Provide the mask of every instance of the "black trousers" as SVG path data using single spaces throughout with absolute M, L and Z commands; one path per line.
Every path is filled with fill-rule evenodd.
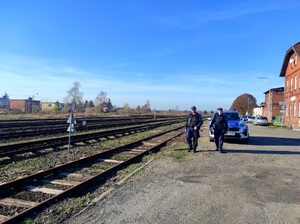
M 222 129 L 214 129 L 214 134 L 215 144 L 218 150 L 221 151 L 222 151 L 223 144 L 224 140 L 224 133 Z
M 196 149 L 198 145 L 198 138 L 200 137 L 199 130 L 195 130 L 192 128 L 187 128 L 186 133 L 186 139 L 190 147 L 191 145 L 193 149 Z

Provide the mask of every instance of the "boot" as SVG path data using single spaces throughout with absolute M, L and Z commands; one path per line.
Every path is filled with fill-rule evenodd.
M 192 144 L 189 144 L 189 148 L 188 152 L 190 152 L 193 148 L 192 149 Z

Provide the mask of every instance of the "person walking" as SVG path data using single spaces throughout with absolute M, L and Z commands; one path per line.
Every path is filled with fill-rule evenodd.
M 210 129 L 214 128 L 214 134 L 215 144 L 217 148 L 215 149 L 221 153 L 225 153 L 224 152 L 222 148 L 223 147 L 224 135 L 227 131 L 228 129 L 228 125 L 226 116 L 223 114 L 223 110 L 222 108 L 218 108 L 210 124 Z
M 187 117 L 185 125 L 186 139 L 189 146 L 188 152 L 190 152 L 192 149 L 194 153 L 196 151 L 198 144 L 198 139 L 200 136 L 200 127 L 202 126 L 203 122 L 202 117 L 197 111 L 195 106 L 192 106 L 191 108 L 191 112 Z

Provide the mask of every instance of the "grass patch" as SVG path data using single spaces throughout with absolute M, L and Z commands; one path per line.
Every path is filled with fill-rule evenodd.
M 4 165 L 6 166 L 0 166 L 0 171 L 3 171 L 8 169 L 9 167 L 9 165 Z
M 144 164 L 141 163 L 135 163 L 137 164 L 133 164 L 123 169 L 118 171 L 117 174 L 118 175 L 123 175 L 128 174 L 133 172 L 139 168 Z
M 34 224 L 34 221 L 32 219 L 28 219 L 24 221 L 23 220 L 22 224 Z
M 279 125 L 270 125 L 267 127 L 272 128 L 278 128 L 287 130 L 291 130 L 291 128 L 287 126 L 281 125 L 283 126 Z
M 40 214 L 32 220 L 34 220 L 33 224 L 34 223 L 40 223 L 47 224 L 58 223 L 62 223 L 61 220 L 66 220 L 70 217 L 83 209 L 90 201 L 90 197 L 91 196 L 88 195 L 81 197 L 75 197 L 64 200 L 59 202 L 51 207 L 46 209 L 43 214 L 45 215 Z M 23 222 L 24 223 L 31 223 L 32 219 L 28 219 Z M 48 218 L 51 217 L 51 219 Z
M 178 141 L 179 142 L 175 141 L 165 147 L 162 151 L 155 154 L 151 154 L 152 158 L 160 159 L 165 158 L 171 158 L 178 162 L 182 162 L 187 161 L 189 154 L 187 151 L 187 147 L 186 143 Z

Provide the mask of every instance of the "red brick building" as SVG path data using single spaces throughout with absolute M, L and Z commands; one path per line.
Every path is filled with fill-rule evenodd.
M 268 117 L 268 113 L 269 109 L 268 107 L 269 97 L 270 96 L 270 118 L 268 118 L 270 121 L 273 116 L 280 116 L 283 114 L 281 113 L 280 112 L 280 108 L 281 110 L 279 103 L 280 102 L 284 101 L 284 87 L 280 87 L 276 88 L 272 88 L 271 91 L 269 90 L 265 92 L 264 91 L 265 97 L 265 102 L 263 106 L 262 116 Z M 270 94 L 269 93 L 270 91 Z
M 289 48 L 286 52 L 282 66 L 279 76 L 285 78 L 285 82 L 284 101 L 287 103 L 285 115 L 284 124 L 289 126 L 296 127 L 300 127 L 300 42 L 299 42 Z
M 41 107 L 40 101 L 34 100 L 30 97 L 29 98 L 24 100 L 25 99 L 10 99 L 10 110 L 15 109 L 17 109 L 21 111 L 21 112 L 30 113 L 40 111 Z

